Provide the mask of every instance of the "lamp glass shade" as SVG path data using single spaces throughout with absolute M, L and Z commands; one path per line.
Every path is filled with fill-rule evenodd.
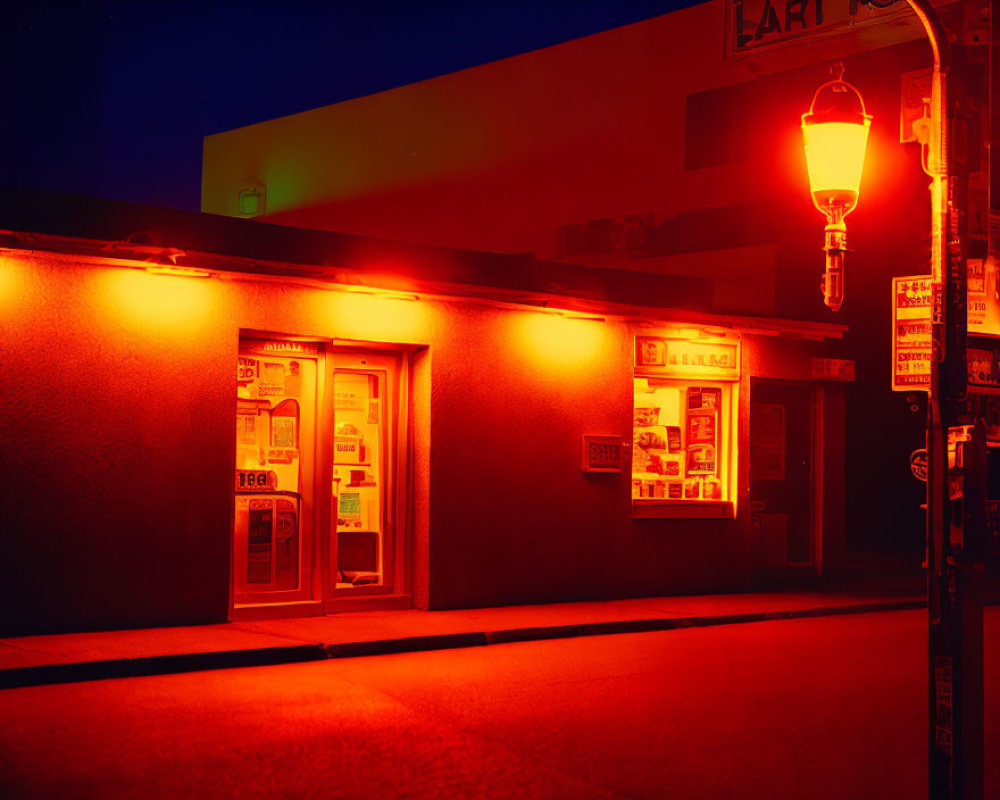
M 816 205 L 821 209 L 840 204 L 844 214 L 853 209 L 857 202 L 870 124 L 870 119 L 866 118 L 858 122 L 827 121 L 823 122 L 811 122 L 804 120 L 802 126 L 810 188 Z

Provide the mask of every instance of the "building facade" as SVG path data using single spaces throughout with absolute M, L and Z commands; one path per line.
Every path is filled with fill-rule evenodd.
M 5 545 L 14 569 L 2 588 L 4 633 L 205 623 L 267 615 L 307 615 L 361 608 L 445 608 L 745 589 L 769 569 L 817 574 L 836 566 L 843 550 L 843 377 L 829 355 L 844 329 L 828 324 L 712 314 L 710 284 L 699 280 L 592 270 L 530 259 L 416 246 L 103 201 L 21 193 L 2 204 L 2 373 Z
M 839 355 L 856 363 L 856 379 L 847 394 L 848 544 L 854 553 L 876 552 L 915 569 L 923 559 L 924 486 L 909 474 L 908 458 L 924 444 L 924 392 L 892 391 L 893 358 L 892 279 L 929 271 L 929 195 L 914 123 L 922 116 L 932 58 L 923 29 L 905 2 L 886 8 L 845 0 L 776 4 L 763 0 L 713 0 L 674 13 L 408 86 L 206 137 L 202 209 L 226 215 L 261 215 L 272 222 L 503 251 L 526 251 L 567 263 L 711 279 L 715 311 L 833 322 L 848 326 Z M 838 315 L 827 310 L 817 289 L 822 273 L 823 217 L 811 206 L 799 120 L 837 63 L 860 92 L 873 119 L 858 208 L 849 216 L 846 302 Z M 989 7 L 984 1 L 934 3 L 966 71 L 960 82 L 968 90 L 953 148 L 968 182 L 969 258 L 996 271 L 989 245 Z

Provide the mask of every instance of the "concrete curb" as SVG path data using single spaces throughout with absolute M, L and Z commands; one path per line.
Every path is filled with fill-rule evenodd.
M 654 618 L 495 630 L 326 644 L 322 643 L 262 648 L 51 664 L 0 669 L 0 690 L 96 680 L 171 674 L 242 667 L 266 666 L 324 660 L 485 646 L 489 645 L 616 634 L 635 633 L 828 616 L 917 609 L 926 607 L 926 600 L 906 600 L 862 603 L 801 609 L 708 616 Z

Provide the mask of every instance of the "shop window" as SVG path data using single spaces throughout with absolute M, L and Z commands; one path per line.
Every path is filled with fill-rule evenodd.
M 733 491 L 735 412 L 739 371 L 737 342 L 638 337 L 637 341 L 634 395 L 632 467 L 632 501 L 635 506 L 686 506 L 719 513 L 732 508 Z

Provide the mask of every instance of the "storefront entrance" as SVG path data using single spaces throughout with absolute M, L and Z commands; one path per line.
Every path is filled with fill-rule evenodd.
M 754 567 L 758 572 L 786 568 L 796 568 L 815 575 L 818 531 L 814 521 L 814 431 L 815 427 L 813 389 L 810 385 L 754 380 L 751 385 L 750 438 L 751 451 L 750 464 L 751 489 L 750 504 L 754 549 Z
M 344 600 L 400 596 L 404 593 L 402 534 L 397 523 L 405 457 L 399 442 L 405 442 L 405 408 L 400 407 L 401 385 L 406 376 L 404 353 L 343 347 L 308 341 L 249 339 L 240 340 L 238 377 L 233 575 L 234 613 L 265 607 L 287 606 L 288 613 L 322 613 L 344 605 Z

